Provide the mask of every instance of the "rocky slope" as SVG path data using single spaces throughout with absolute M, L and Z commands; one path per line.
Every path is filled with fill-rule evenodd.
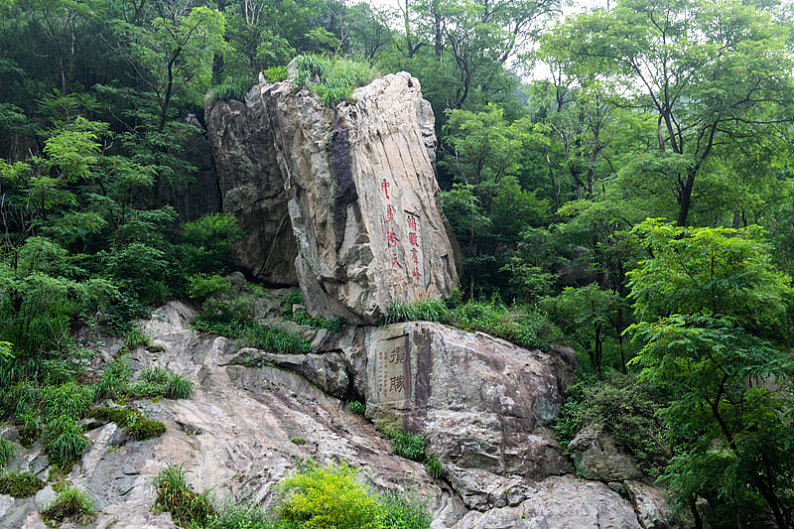
M 372 336 L 392 330 L 369 328 L 370 339 L 349 341 L 351 336 L 362 336 L 362 330 L 324 342 L 341 348 L 300 358 L 302 362 L 293 366 L 311 376 L 325 369 L 305 367 L 310 361 L 337 355 L 345 373 L 373 399 L 372 417 L 397 417 L 427 433 L 431 451 L 440 458 L 448 472 L 445 479 L 433 481 L 422 465 L 391 454 L 390 444 L 369 421 L 344 409 L 342 400 L 324 393 L 304 376 L 275 367 L 247 367 L 236 364 L 243 359 L 262 361 L 269 353 L 240 348 L 227 339 L 204 335 L 186 327 L 194 311 L 176 301 L 158 310 L 142 327 L 165 352 L 134 351 L 130 357 L 136 368 L 157 365 L 185 375 L 197 384 L 190 400 L 139 403 L 150 417 L 166 422 L 167 430 L 162 437 L 142 442 L 130 441 L 113 422 L 87 433 L 94 445 L 67 477 L 88 493 L 101 511 L 94 527 L 173 527 L 169 515 L 150 512 L 155 496 L 151 479 L 168 464 L 183 464 L 192 485 L 199 490 L 212 488 L 219 500 L 229 495 L 249 497 L 267 506 L 273 499 L 272 487 L 294 467 L 294 458 L 313 458 L 320 462 L 345 460 L 364 469 L 365 476 L 380 488 L 408 482 L 430 500 L 434 528 L 619 528 L 662 527 L 651 511 L 660 509 L 658 496 L 636 485 L 641 524 L 634 506 L 602 482 L 579 480 L 570 475 L 552 475 L 570 470 L 570 464 L 557 451 L 542 425 L 559 401 L 558 388 L 545 376 L 553 369 L 566 369 L 564 360 L 538 351 L 525 351 L 503 343 L 477 358 L 475 345 L 494 339 L 426 323 L 400 324 L 410 332 L 445 345 L 422 364 L 430 374 L 425 383 L 416 375 L 410 402 L 397 406 L 393 400 L 378 405 L 371 378 Z M 54 497 L 50 486 L 31 499 L 15 501 L 0 495 L 0 528 L 45 527 L 37 511 Z M 35 448 L 19 457 L 16 464 L 47 476 L 46 460 Z M 308 442 L 300 447 L 289 439 L 300 436 Z M 474 385 L 462 386 L 464 378 Z M 521 369 L 515 362 L 523 356 Z

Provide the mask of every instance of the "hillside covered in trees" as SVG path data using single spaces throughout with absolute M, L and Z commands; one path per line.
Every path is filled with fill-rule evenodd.
M 193 328 L 283 353 L 306 353 L 310 345 L 288 330 L 265 328 L 244 316 L 264 288 L 295 287 L 298 283 L 251 281 L 239 297 L 228 275 L 242 268 L 232 249 L 245 234 L 232 216 L 191 187 L 204 169 L 196 145 L 206 126 L 205 108 L 217 101 L 240 100 L 260 80 L 283 81 L 291 65 L 296 85 L 311 89 L 326 108 L 354 103 L 353 90 L 379 76 L 404 70 L 416 78 L 435 115 L 436 169 L 443 211 L 460 248 L 460 287 L 445 300 L 391 304 L 383 322 L 433 320 L 471 331 L 483 331 L 529 349 L 568 344 L 577 354 L 576 378 L 554 429 L 562 448 L 593 424 L 610 433 L 646 476 L 667 489 L 675 516 L 694 527 L 794 527 L 794 99 L 794 7 L 778 0 L 616 0 L 607 7 L 563 15 L 561 3 L 548 0 L 400 0 L 392 6 L 321 0 L 0 0 L 0 421 L 14 426 L 23 445 L 40 444 L 64 473 L 88 448 L 81 419 L 115 413 L 103 400 L 189 397 L 192 385 L 178 374 L 151 371 L 135 381 L 122 361 L 100 366 L 76 336 L 82 328 L 124 338 L 126 351 L 148 340 L 134 324 L 171 299 L 202 307 Z M 355 489 L 355 472 L 345 465 L 330 470 L 311 466 L 285 484 L 287 490 L 309 490 L 311 480 L 339 481 Z M 285 318 L 296 324 L 339 331 L 346 321 L 308 315 L 298 290 L 282 301 Z M 158 434 L 135 407 L 126 408 L 141 440 Z M 0 468 L 13 459 L 14 443 L 0 439 Z M 278 527 L 303 527 L 308 518 L 298 513 Z M 201 516 L 181 520 L 209 527 L 210 509 Z M 17 475 L 0 473 L 0 492 Z M 440 462 L 418 457 L 441 475 Z

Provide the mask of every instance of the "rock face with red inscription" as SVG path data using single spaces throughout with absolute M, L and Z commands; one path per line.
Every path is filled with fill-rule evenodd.
M 259 278 L 289 277 L 291 272 L 273 272 L 272 267 L 284 268 L 283 261 L 295 257 L 293 270 L 304 293 L 307 309 L 311 315 L 342 316 L 354 323 L 376 323 L 392 299 L 408 302 L 445 297 L 458 283 L 452 239 L 440 210 L 439 190 L 434 171 L 435 146 L 434 117 L 428 102 L 422 98 L 419 81 L 405 73 L 384 76 L 354 91 L 352 100 L 328 109 L 308 90 L 298 90 L 290 80 L 270 84 L 263 80 L 248 93 L 246 104 L 221 102 L 207 106 L 208 125 L 224 190 L 224 210 L 234 212 L 248 234 L 244 262 L 256 262 L 248 268 Z M 287 212 L 291 234 L 282 233 Z

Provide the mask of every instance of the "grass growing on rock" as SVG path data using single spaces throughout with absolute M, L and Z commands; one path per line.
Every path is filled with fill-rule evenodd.
M 349 100 L 355 88 L 369 83 L 376 77 L 377 73 L 369 64 L 341 58 L 328 58 L 315 55 L 300 55 L 294 59 L 296 70 L 295 83 L 302 88 L 308 88 L 317 94 L 323 104 L 330 107 L 334 106 L 344 100 Z
M 12 442 L 5 439 L 0 439 L 0 468 L 8 464 L 14 456 L 16 451 L 16 445 Z
M 544 313 L 535 308 L 518 306 L 509 307 L 498 301 L 476 301 L 472 300 L 458 304 L 449 301 L 435 300 L 408 303 L 397 300 L 391 300 L 387 309 L 381 320 L 382 325 L 408 321 L 429 321 L 445 323 L 467 331 L 481 331 L 506 340 L 520 346 L 530 348 L 547 346 L 560 338 L 560 332 L 548 319 Z
M 435 479 L 440 478 L 443 474 L 443 467 L 440 461 L 433 456 L 426 453 L 426 449 L 424 436 L 393 429 L 385 429 L 383 432 L 390 440 L 394 453 L 403 457 L 419 462 L 424 462 L 430 475 Z
M 184 527 L 205 527 L 216 514 L 208 492 L 198 493 L 192 490 L 187 483 L 185 472 L 181 466 L 169 465 L 154 478 L 154 486 L 157 492 L 155 503 L 155 509 L 170 512 L 174 521 Z
M 45 482 L 32 473 L 7 473 L 0 475 L 0 494 L 9 495 L 16 499 L 28 497 L 35 494 L 45 486 Z
M 96 517 L 96 511 L 91 500 L 81 490 L 74 488 L 67 488 L 58 495 L 52 504 L 51 504 L 41 513 L 44 518 L 58 522 L 62 522 L 68 520 L 75 522 L 81 525 L 86 525 L 92 522 Z
M 121 407 L 99 406 L 94 406 L 89 412 L 90 416 L 99 420 L 116 423 L 126 433 L 134 439 L 140 441 L 158 437 L 166 431 L 166 426 L 161 422 L 148 419 L 136 408 L 129 403 Z

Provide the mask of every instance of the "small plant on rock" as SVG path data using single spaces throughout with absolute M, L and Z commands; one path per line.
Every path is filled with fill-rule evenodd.
M 364 415 L 366 408 L 365 404 L 359 401 L 352 401 L 347 404 L 347 409 L 356 414 Z
M 96 517 L 96 511 L 91 500 L 81 491 L 75 488 L 68 488 L 57 496 L 53 503 L 42 512 L 43 517 L 58 522 L 69 520 L 73 521 L 82 525 L 86 525 L 92 522 Z
M 193 390 L 193 383 L 182 376 L 178 374 L 172 374 L 167 380 L 165 387 L 165 397 L 172 399 L 185 399 L 189 398 Z
M 45 482 L 32 473 L 7 473 L 0 476 L 0 494 L 9 495 L 16 499 L 28 497 L 33 495 L 45 486 Z
M 195 525 L 202 527 L 208 524 L 215 514 L 208 491 L 200 494 L 191 490 L 187 483 L 185 473 L 182 466 L 169 465 L 155 477 L 154 484 L 157 494 L 154 508 L 170 512 L 174 520 L 180 525 L 187 527 Z
M 0 467 L 3 467 L 9 463 L 14 456 L 16 451 L 16 445 L 12 442 L 5 439 L 0 439 Z

